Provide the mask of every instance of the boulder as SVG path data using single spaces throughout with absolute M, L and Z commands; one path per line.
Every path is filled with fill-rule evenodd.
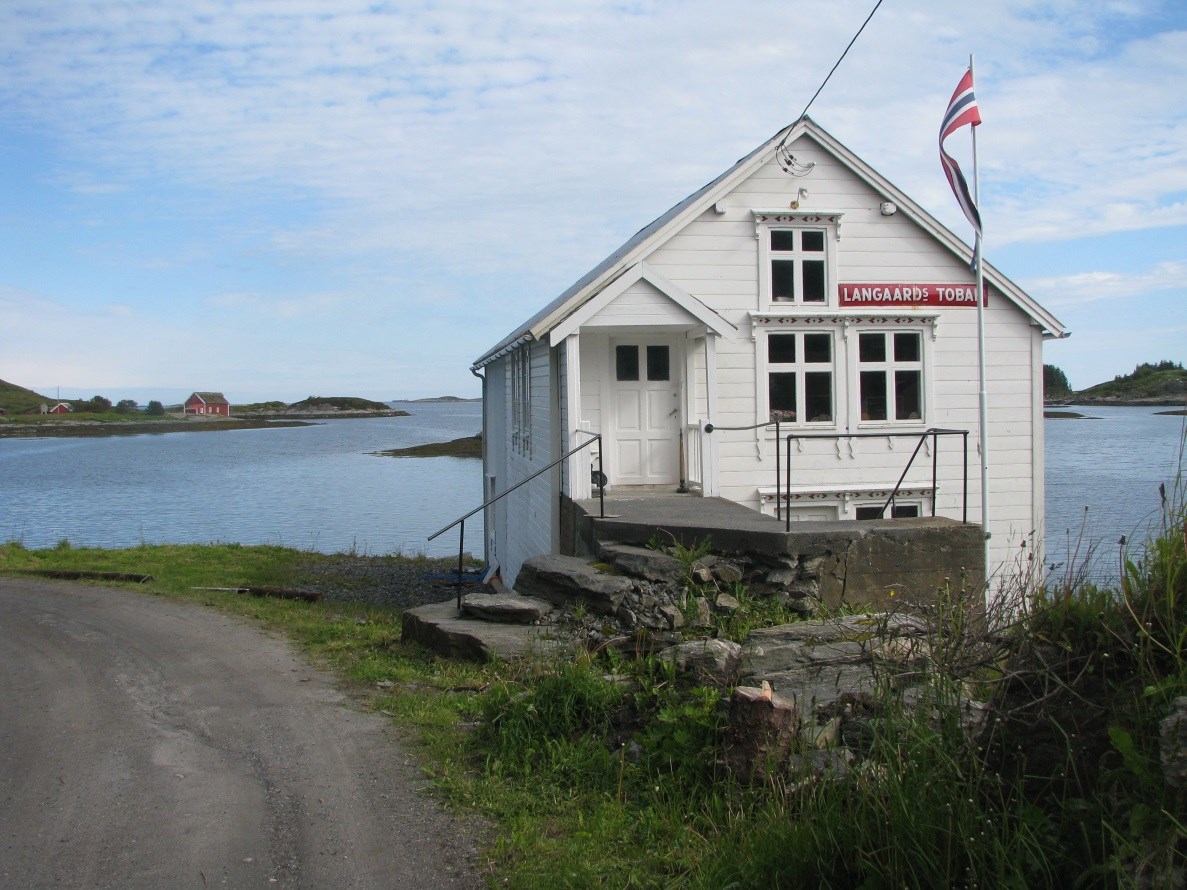
M 560 606 L 573 601 L 584 601 L 593 611 L 612 616 L 633 585 L 629 578 L 601 571 L 586 560 L 561 555 L 541 555 L 527 560 L 520 569 L 515 584 L 520 593 L 541 598 Z
M 661 551 L 631 545 L 617 544 L 606 544 L 601 547 L 602 557 L 619 571 L 626 575 L 666 584 L 680 583 L 683 579 L 685 572 L 683 564 L 675 558 Z
M 921 621 L 901 615 L 857 615 L 839 619 L 806 621 L 753 631 L 744 642 L 739 674 L 743 682 L 754 683 L 765 681 L 781 694 L 791 698 L 797 703 L 801 717 L 806 721 L 813 719 L 817 708 L 831 704 L 846 693 L 868 692 L 874 688 L 879 670 L 898 672 L 915 662 L 923 653 L 915 647 L 921 643 L 925 628 Z
M 732 685 L 742 646 L 731 641 L 715 639 L 691 640 L 666 649 L 659 653 L 659 657 L 674 664 L 678 676 L 700 685 L 724 687 Z

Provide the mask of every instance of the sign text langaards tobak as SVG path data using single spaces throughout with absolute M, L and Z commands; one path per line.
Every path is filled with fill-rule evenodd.
M 975 286 L 971 284 L 895 283 L 840 283 L 839 287 L 839 306 L 860 306 L 913 305 L 917 306 L 976 307 Z M 988 304 L 986 290 L 984 303 Z

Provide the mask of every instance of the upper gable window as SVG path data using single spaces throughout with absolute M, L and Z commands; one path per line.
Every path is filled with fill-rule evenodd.
M 786 302 L 810 304 L 823 304 L 827 302 L 827 257 L 825 231 L 816 229 L 771 229 L 769 233 L 770 293 L 772 302 Z
M 836 244 L 840 236 L 841 214 L 836 212 L 778 211 L 754 210 L 759 266 L 759 310 L 796 307 L 823 308 L 836 304 Z

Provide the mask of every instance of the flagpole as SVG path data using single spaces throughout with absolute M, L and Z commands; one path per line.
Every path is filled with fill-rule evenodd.
M 987 420 L 988 409 L 987 402 L 986 359 L 984 301 L 983 256 L 983 240 L 984 218 L 982 217 L 981 232 L 976 232 L 974 250 L 975 292 L 976 296 L 978 336 L 979 389 L 979 413 L 981 472 L 982 523 L 985 534 L 986 571 L 990 572 L 989 557 L 989 466 Z M 973 199 L 976 206 L 980 209 L 978 161 L 977 157 L 976 126 L 972 126 Z M 974 58 L 970 53 L 969 68 L 975 83 Z

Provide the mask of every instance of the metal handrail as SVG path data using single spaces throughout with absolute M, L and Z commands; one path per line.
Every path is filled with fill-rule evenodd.
M 746 431 L 769 427 L 774 424 L 776 435 L 776 446 L 775 450 L 776 466 L 776 493 L 781 492 L 781 477 L 780 454 L 778 443 L 780 436 L 780 421 L 777 417 L 764 422 L 742 426 L 719 426 L 712 423 L 706 423 L 704 429 L 705 433 L 710 434 L 716 430 L 733 431 Z M 781 520 L 781 498 L 776 496 L 776 518 Z M 790 521 L 790 509 L 788 518 Z
M 786 438 L 788 477 L 787 493 L 789 505 L 786 521 L 786 529 L 790 531 L 791 516 L 790 505 L 790 471 L 793 440 L 815 439 L 872 438 L 902 438 L 919 437 L 918 443 L 890 495 L 879 511 L 879 518 L 883 517 L 887 508 L 891 506 L 907 474 L 927 438 L 932 437 L 932 517 L 936 515 L 938 464 L 938 436 L 961 435 L 963 442 L 963 500 L 962 523 L 968 523 L 968 431 L 937 428 L 929 428 L 921 433 L 913 432 L 826 433 L 810 434 L 789 433 Z M 777 483 L 776 494 L 777 508 L 783 494 Z
M 553 468 L 578 452 L 602 440 L 602 435 L 585 430 L 575 431 L 592 437 L 589 440 L 568 451 L 544 467 L 488 500 L 479 506 L 429 536 L 426 540 L 431 541 L 455 526 L 460 526 L 459 539 L 457 585 L 457 608 L 461 610 L 462 571 L 463 573 L 465 521 Z M 604 518 L 604 478 L 602 459 L 602 450 L 599 446 L 597 453 L 597 471 L 599 502 L 599 518 Z

